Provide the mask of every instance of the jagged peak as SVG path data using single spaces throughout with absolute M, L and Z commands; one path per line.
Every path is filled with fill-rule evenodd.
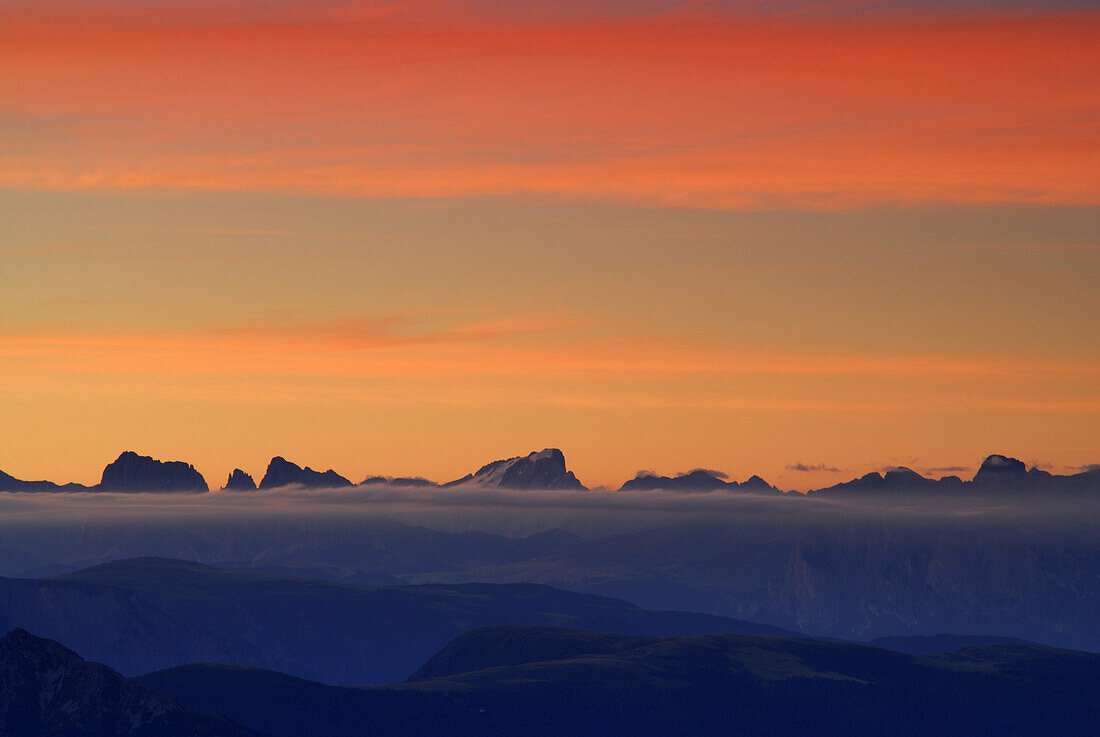
M 985 458 L 974 477 L 974 483 L 980 483 L 990 479 L 1023 476 L 1027 473 L 1026 465 L 1021 461 L 1013 457 L 997 454 L 993 454 Z
M 239 468 L 235 468 L 228 478 L 223 490 L 248 491 L 252 491 L 257 490 L 257 486 L 252 476 Z
M 470 485 L 498 488 L 529 489 L 585 489 L 572 472 L 567 470 L 564 454 L 559 448 L 546 448 L 523 456 L 518 456 L 494 461 L 481 467 L 478 471 L 444 485 L 445 486 Z
M 316 471 L 308 466 L 303 467 L 280 456 L 274 456 L 269 463 L 265 474 L 258 487 L 261 490 L 286 486 L 299 486 L 319 488 L 333 488 L 353 486 L 352 482 L 331 469 L 322 472 Z
M 201 474 L 189 463 L 182 461 L 163 461 L 128 450 L 121 453 L 116 460 L 108 464 L 104 469 L 99 486 L 99 490 L 132 492 L 137 491 L 170 492 L 183 491 L 209 491 L 209 487 Z

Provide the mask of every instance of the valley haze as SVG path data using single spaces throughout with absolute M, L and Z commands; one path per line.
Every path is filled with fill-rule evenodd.
M 989 456 L 971 481 L 949 476 L 935 482 L 905 469 L 870 474 L 809 495 L 781 492 L 762 482 L 733 482 L 704 470 L 671 479 L 688 489 L 584 490 L 566 470 L 562 453 L 550 449 L 487 464 L 454 486 L 370 477 L 358 486 L 331 471 L 314 472 L 277 457 L 269 469 L 317 484 L 221 492 L 68 491 L 0 492 L 0 575 L 13 579 L 51 577 L 122 559 L 174 559 L 261 573 L 361 585 L 488 584 L 537 583 L 572 591 L 616 597 L 655 610 L 687 610 L 757 622 L 811 635 L 860 640 L 901 635 L 997 635 L 1057 646 L 1100 651 L 1100 497 L 1095 470 L 1057 477 L 1003 456 Z M 185 463 L 158 465 L 151 459 L 125 454 L 112 464 L 134 462 L 141 470 L 160 468 L 189 485 L 194 470 Z M 563 479 L 561 489 L 539 489 L 537 481 Z M 324 485 L 334 477 L 342 479 L 336 489 Z

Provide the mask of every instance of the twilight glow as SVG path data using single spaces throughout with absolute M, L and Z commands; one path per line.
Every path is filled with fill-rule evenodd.
M 1100 461 L 1100 15 L 1086 3 L 756 2 L 516 2 L 329 2 L 230 0 L 199 2 L 0 1 L 0 461 L 14 476 L 90 482 L 124 448 L 192 461 L 211 480 L 238 466 L 259 472 L 273 453 L 349 474 L 422 474 L 444 482 L 485 461 L 557 445 L 585 483 L 617 485 L 643 467 L 667 473 L 705 466 L 802 490 L 896 463 L 924 470 L 973 466 L 988 453 L 1001 451 L 1060 472 Z

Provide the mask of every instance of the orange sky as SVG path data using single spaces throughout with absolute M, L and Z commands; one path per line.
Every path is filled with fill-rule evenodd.
M 8 118 L 22 123 L 5 155 L 0 184 L 11 187 L 121 189 L 176 188 L 380 197 L 439 197 L 518 192 L 699 207 L 849 207 L 885 202 L 1032 202 L 1095 205 L 1100 186 L 1095 107 L 1100 64 L 1097 15 L 988 20 L 766 22 L 754 20 L 600 21 L 544 23 L 392 20 L 380 23 L 190 24 L 144 16 L 135 24 L 40 18 L 26 10 L 3 22 L 1 92 Z
M 1066 8 L 1041 12 L 891 12 L 888 3 L 751 3 L 663 3 L 661 13 L 640 15 L 626 2 L 598 18 L 533 2 L 505 16 L 473 3 L 72 3 L 0 3 L 0 280 L 7 299 L 0 307 L 0 468 L 17 476 L 94 481 L 102 465 L 125 447 L 193 461 L 216 483 L 236 464 L 258 474 L 272 453 L 351 475 L 422 473 L 444 481 L 497 457 L 560 445 L 584 482 L 617 484 L 643 466 L 667 473 L 705 465 L 805 489 L 899 462 L 929 468 L 974 464 L 987 452 L 1007 452 L 1063 470 L 1100 460 L 1100 293 L 1100 43 L 1100 14 Z M 841 468 L 841 472 L 790 470 L 798 464 Z

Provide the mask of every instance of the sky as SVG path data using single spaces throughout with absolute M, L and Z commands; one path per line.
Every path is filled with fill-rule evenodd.
M 272 454 L 359 480 L 374 474 L 457 478 L 494 459 L 559 446 L 584 484 L 617 486 L 643 468 L 669 474 L 706 466 L 741 480 L 755 473 L 784 488 L 811 489 L 893 465 L 969 477 L 987 453 L 1004 453 L 1059 473 L 1100 462 L 1100 14 L 1087 2 L 585 2 L 206 0 L 0 0 L 0 469 L 17 477 L 95 483 L 104 465 L 125 449 L 194 463 L 215 488 L 237 465 L 259 477 Z

